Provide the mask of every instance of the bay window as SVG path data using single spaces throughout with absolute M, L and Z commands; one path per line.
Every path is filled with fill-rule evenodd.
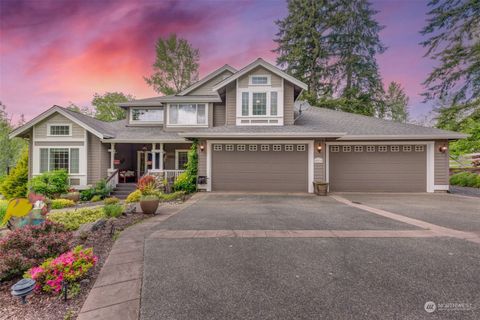
M 184 125 L 188 126 L 193 125 L 207 125 L 207 104 L 170 104 L 168 109 L 169 113 L 168 124 L 173 125 L 183 126 Z
M 279 92 L 275 91 L 242 91 L 241 94 L 241 111 L 240 113 L 242 117 L 269 116 L 279 116 L 278 101 Z
M 64 170 L 71 174 L 79 174 L 79 164 L 80 158 L 79 148 L 40 148 L 39 152 L 40 156 L 40 164 L 39 168 L 41 173 L 48 171 L 59 170 L 63 169 Z

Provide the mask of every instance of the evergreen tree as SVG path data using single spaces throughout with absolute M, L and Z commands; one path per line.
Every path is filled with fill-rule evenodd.
M 389 85 L 384 97 L 383 101 L 377 115 L 380 118 L 391 120 L 399 122 L 406 122 L 408 118 L 408 112 L 407 108 L 409 99 L 400 84 L 396 82 L 391 82 Z
M 102 95 L 95 93 L 92 100 L 92 104 L 95 110 L 95 118 L 100 120 L 109 122 L 118 120 L 125 119 L 126 113 L 124 109 L 116 105 L 116 103 L 126 102 L 134 100 L 134 96 L 120 92 L 107 92 Z
M 5 177 L 0 185 L 0 192 L 4 197 L 8 199 L 17 198 L 22 198 L 27 196 L 28 170 L 28 148 L 25 147 L 21 154 L 17 163 L 8 176 Z
M 8 114 L 6 110 L 6 106 L 0 102 L 0 168 L 0 177 L 5 176 L 3 175 L 7 174 L 8 169 L 14 166 L 22 151 L 22 150 L 26 145 L 25 141 L 20 138 L 9 139 L 9 134 L 14 128 L 12 121 Z M 23 117 L 21 117 L 19 122 L 19 126 L 24 122 Z

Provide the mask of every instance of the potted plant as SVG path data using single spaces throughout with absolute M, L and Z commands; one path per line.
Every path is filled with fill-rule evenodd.
M 140 206 L 141 208 L 143 213 L 148 214 L 155 214 L 158 208 L 159 204 L 159 200 L 158 196 L 153 194 L 148 194 L 150 195 L 142 195 L 140 199 Z

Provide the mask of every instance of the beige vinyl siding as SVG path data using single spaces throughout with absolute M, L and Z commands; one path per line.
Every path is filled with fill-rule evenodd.
M 287 81 L 284 81 L 284 125 L 293 125 L 294 123 L 294 85 Z
M 281 87 L 282 85 L 282 78 L 261 66 L 258 66 L 238 79 L 239 87 L 240 88 L 245 88 L 249 87 L 249 77 L 252 75 L 270 75 L 271 77 L 271 86 L 274 87 Z
M 226 125 L 228 126 L 237 124 L 236 123 L 236 82 L 234 82 L 226 86 Z
M 88 132 L 87 137 L 87 162 L 87 184 L 93 184 L 97 182 L 102 179 L 107 177 L 107 171 L 110 166 L 110 154 L 108 151 L 110 144 L 103 144 L 98 137 Z
M 220 104 L 214 103 L 213 106 L 213 125 L 214 127 L 223 126 L 225 125 L 226 109 L 224 104 Z
M 30 179 L 32 176 L 33 160 L 33 132 L 34 131 L 30 130 L 28 144 L 28 178 Z
M 221 73 L 201 86 L 195 89 L 187 94 L 185 95 L 211 95 L 215 93 L 212 89 L 212 87 L 220 82 L 226 78 L 232 75 L 232 72 L 225 70 L 225 71 Z
M 206 141 L 202 140 L 200 142 L 199 140 L 199 145 L 204 145 L 205 147 L 204 152 L 200 151 L 200 149 L 199 147 L 197 151 L 198 153 L 198 175 L 201 176 L 206 176 L 207 174 L 206 162 L 207 154 L 206 145 Z
M 448 141 L 436 141 L 434 149 L 434 185 L 449 185 L 449 151 L 444 152 L 440 152 L 439 149 L 442 146 L 448 146 Z
M 314 161 L 316 157 L 317 158 L 321 158 L 323 159 L 323 163 L 315 163 L 315 160 L 314 163 L 314 181 L 325 181 L 326 177 L 325 171 L 326 153 L 325 141 L 323 140 L 315 140 L 314 145 Z M 319 153 L 317 150 L 318 145 L 322 145 L 322 151 Z
M 85 131 L 82 127 L 60 114 L 56 113 L 39 123 L 35 125 L 35 139 L 50 138 L 56 138 L 53 136 L 49 136 L 47 131 L 49 124 L 72 124 L 72 130 L 70 138 L 75 139 L 84 139 Z

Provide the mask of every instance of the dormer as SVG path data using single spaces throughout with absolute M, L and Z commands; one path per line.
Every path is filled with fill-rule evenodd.
M 293 124 L 294 117 L 293 106 L 295 100 L 303 90 L 307 88 L 306 84 L 294 78 L 272 65 L 262 59 L 258 59 L 249 65 L 213 87 L 221 95 L 225 94 L 226 100 L 227 125 L 246 126 L 280 126 Z

